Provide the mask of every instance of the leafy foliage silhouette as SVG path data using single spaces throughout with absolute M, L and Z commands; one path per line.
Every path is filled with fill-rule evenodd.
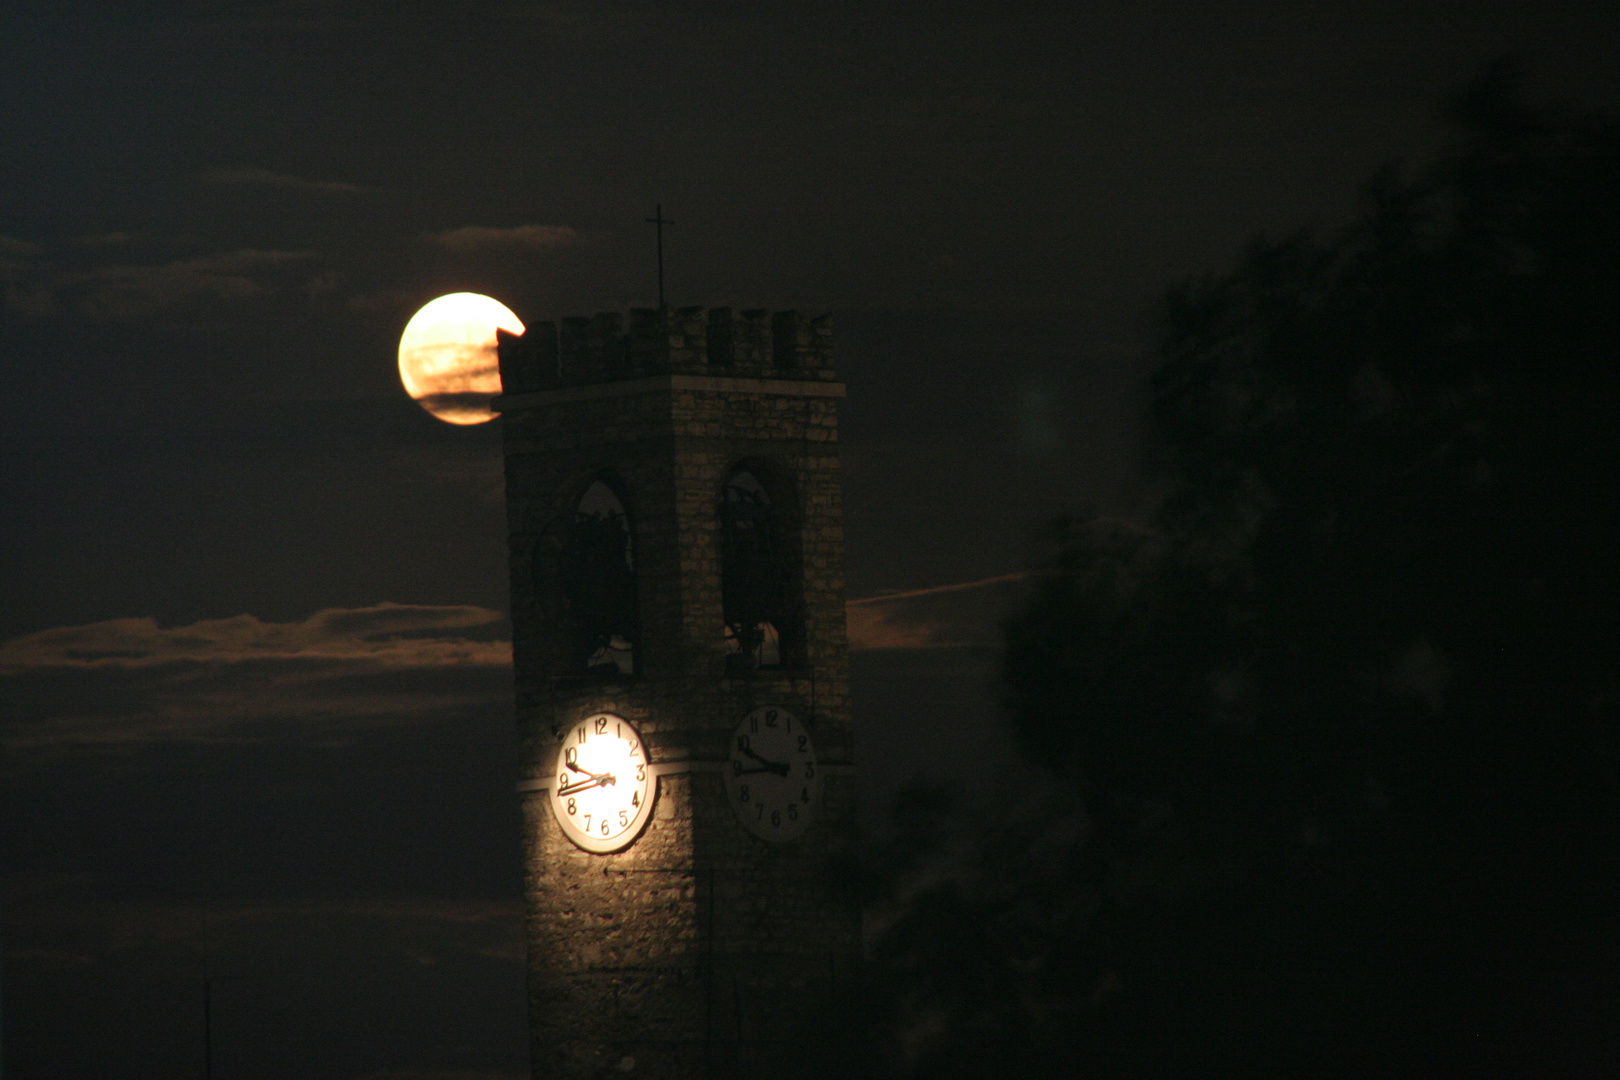
M 1493 64 L 1452 105 L 1456 141 L 1417 179 L 1379 172 L 1346 228 L 1254 243 L 1233 272 L 1176 286 L 1163 301 L 1162 364 L 1153 380 L 1154 441 L 1169 493 L 1151 523 L 1057 522 L 1055 565 L 1007 628 L 1003 684 L 1012 733 L 1073 801 L 1046 796 L 998 819 L 1024 825 L 955 841 L 953 853 L 896 876 L 910 897 L 878 939 L 876 958 L 894 1070 L 907 1075 L 1205 1075 L 1217 1067 L 1351 1076 L 1428 1073 L 1596 1075 L 1620 1062 L 1613 883 L 1620 880 L 1620 634 L 1620 128 L 1611 118 L 1527 102 L 1514 63 Z M 964 826 L 938 806 L 898 842 L 924 850 Z

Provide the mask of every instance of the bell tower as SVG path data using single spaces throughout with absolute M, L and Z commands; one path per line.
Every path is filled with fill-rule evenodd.
M 795 313 L 664 307 L 561 320 L 500 337 L 505 468 L 523 801 L 532 1060 L 535 1077 L 780 1078 L 828 1074 L 817 1055 L 847 1040 L 837 1004 L 850 998 L 860 952 L 858 911 L 836 870 L 853 849 L 855 810 L 845 624 L 836 405 L 844 390 L 832 366 L 830 325 Z

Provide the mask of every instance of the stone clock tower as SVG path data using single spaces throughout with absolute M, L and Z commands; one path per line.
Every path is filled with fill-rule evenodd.
M 837 383 L 826 321 L 788 312 L 661 309 L 540 323 L 500 342 L 512 610 L 522 763 L 532 1052 L 535 1077 L 789 1078 L 843 1072 L 824 1059 L 829 1048 L 854 1044 L 837 1003 L 850 1000 L 859 953 L 859 914 L 837 871 L 853 846 L 854 810 L 837 443 Z

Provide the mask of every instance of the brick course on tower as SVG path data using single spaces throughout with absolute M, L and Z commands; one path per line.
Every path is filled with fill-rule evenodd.
M 829 321 L 786 312 L 687 309 L 631 310 L 627 328 L 617 313 L 536 324 L 523 336 L 500 335 L 504 431 L 517 708 L 523 774 L 531 1032 L 535 1077 L 696 1077 L 828 1075 L 821 1053 L 853 1041 L 836 1018 L 852 987 L 860 950 L 858 910 L 833 871 L 853 851 L 854 811 L 836 408 L 844 389 L 833 369 Z M 622 851 L 586 853 L 563 833 L 544 791 L 557 769 L 560 737 L 584 716 L 614 712 L 638 726 L 657 777 L 656 800 L 644 829 Z M 792 593 L 776 666 L 748 667 L 726 644 L 719 500 L 739 468 L 759 473 L 781 518 Z M 588 487 L 608 483 L 623 504 L 633 554 L 636 618 L 633 671 L 578 667 L 579 648 L 567 632 L 570 606 L 563 535 Z M 735 726 L 756 705 L 788 709 L 811 730 L 822 771 L 822 802 L 813 824 L 797 839 L 773 844 L 745 830 L 728 800 L 724 769 Z

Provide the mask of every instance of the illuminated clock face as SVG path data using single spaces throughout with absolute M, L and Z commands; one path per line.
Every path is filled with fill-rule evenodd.
M 566 835 L 583 850 L 601 853 L 619 850 L 633 841 L 650 816 L 652 800 L 656 790 L 640 735 L 631 723 L 616 715 L 603 713 L 590 716 L 566 731 L 556 761 L 550 792 L 551 806 Z
M 798 718 L 785 709 L 767 706 L 749 712 L 736 728 L 731 741 L 725 774 L 730 801 L 742 824 L 755 835 L 770 841 L 786 841 L 801 835 L 813 821 L 821 803 L 821 781 L 811 735 Z

